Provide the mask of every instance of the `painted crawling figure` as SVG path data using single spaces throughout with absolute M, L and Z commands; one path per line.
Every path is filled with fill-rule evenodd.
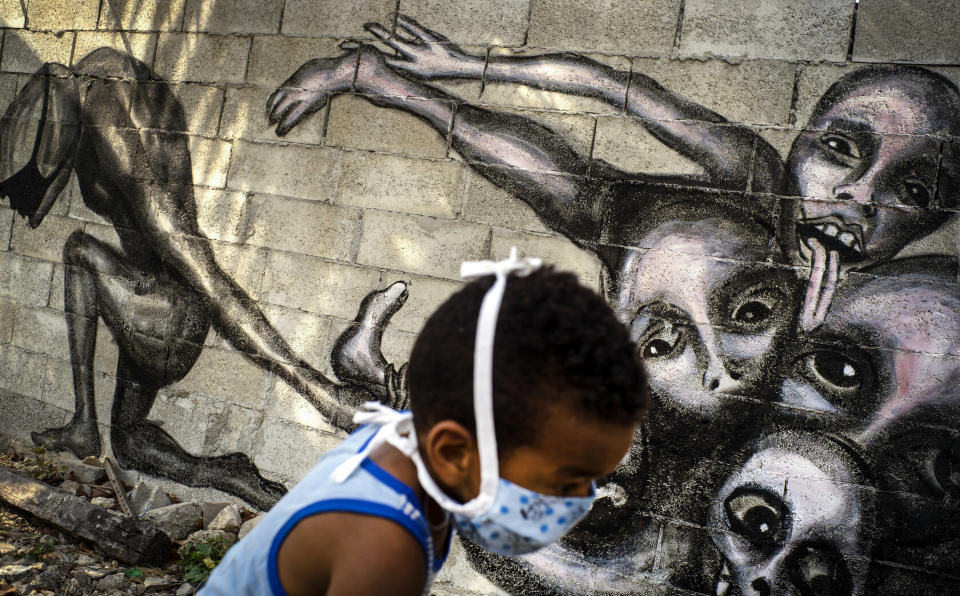
M 594 480 L 611 472 L 630 448 L 637 424 L 649 407 L 645 376 L 627 332 L 603 299 L 578 283 L 574 275 L 540 267 L 536 259 L 517 260 L 515 249 L 507 261 L 464 263 L 463 276 L 477 279 L 453 295 L 429 317 L 413 348 L 408 370 L 411 412 L 397 412 L 374 402 L 355 419 L 365 424 L 319 462 L 220 563 L 199 593 L 204 596 L 228 595 L 385 594 L 410 595 L 428 593 L 433 576 L 442 567 L 451 541 L 451 527 L 489 551 L 509 555 L 531 553 L 559 539 L 587 513 L 595 497 Z
M 198 229 L 191 165 L 183 108 L 166 84 L 156 80 L 144 64 L 125 54 L 104 47 L 87 55 L 72 69 L 48 63 L 24 85 L 5 114 L 0 129 L 0 153 L 5 176 L 0 191 L 33 228 L 38 227 L 63 190 L 72 172 L 76 173 L 85 206 L 111 223 L 119 238 L 119 248 L 79 230 L 70 235 L 63 249 L 66 316 L 76 404 L 73 419 L 64 427 L 33 433 L 34 442 L 81 456 L 100 455 L 101 446 L 96 417 L 93 368 L 98 320 L 102 319 L 118 344 L 117 380 L 110 421 L 112 450 L 121 465 L 190 485 L 214 487 L 240 497 L 257 506 L 267 509 L 285 492 L 283 485 L 263 478 L 248 457 L 240 452 L 204 458 L 188 454 L 168 433 L 146 419 L 160 389 L 185 377 L 198 358 L 211 325 L 253 362 L 276 373 L 299 392 L 333 423 L 350 427 L 354 406 L 364 398 L 317 373 L 291 350 L 243 289 L 216 264 L 209 240 Z M 390 293 L 388 302 L 403 302 L 404 287 Z M 354 348 L 371 347 L 369 339 L 355 343 Z

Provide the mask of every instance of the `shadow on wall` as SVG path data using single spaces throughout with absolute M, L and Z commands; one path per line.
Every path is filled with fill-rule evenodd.
M 592 514 L 558 545 L 516 560 L 494 556 L 466 544 L 474 566 L 512 593 L 641 593 L 665 582 L 717 594 L 858 594 L 953 589 L 960 560 L 960 365 L 960 300 L 956 254 L 906 255 L 908 246 L 945 230 L 957 205 L 960 95 L 952 82 L 922 67 L 873 65 L 843 75 L 823 96 L 784 158 L 754 130 L 679 97 L 640 72 L 626 73 L 571 53 L 515 57 L 473 56 L 407 17 L 399 17 L 399 35 L 376 25 L 368 29 L 398 55 L 360 42 L 345 42 L 342 55 L 307 61 L 268 100 L 269 119 L 284 136 L 338 93 L 357 92 L 377 106 L 402 110 L 435 127 L 478 174 L 533 208 L 544 224 L 600 257 L 610 281 L 607 297 L 630 328 L 658 402 L 623 467 L 606 480 Z M 63 246 L 65 303 L 77 409 L 67 427 L 35 431 L 34 441 L 81 455 L 100 453 L 92 372 L 98 319 L 104 321 L 120 348 L 109 439 L 120 464 L 194 486 L 213 486 L 268 508 L 285 488 L 262 477 L 245 453 L 206 458 L 190 455 L 147 417 L 160 389 L 184 377 L 198 359 L 211 326 L 251 360 L 285 380 L 337 427 L 348 430 L 353 406 L 371 396 L 396 407 L 404 404 L 403 376 L 379 353 L 382 330 L 408 297 L 402 282 L 369 295 L 331 355 L 340 382 L 329 380 L 295 354 L 242 288 L 221 269 L 198 225 L 183 106 L 132 53 L 100 48 L 66 66 L 47 64 L 24 85 L 4 116 L 0 133 L 3 196 L 36 228 L 75 171 L 85 205 L 111 223 L 121 240 L 118 248 L 78 231 Z M 562 134 L 517 114 L 460 103 L 429 81 L 480 78 L 625 105 L 666 147 L 700 165 L 702 176 L 625 171 L 577 151 Z

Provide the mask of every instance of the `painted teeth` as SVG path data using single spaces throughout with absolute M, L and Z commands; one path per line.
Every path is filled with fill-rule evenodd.
M 849 232 L 844 232 L 837 237 L 841 243 L 848 247 L 851 247 L 855 240 L 855 236 Z
M 835 237 L 839 233 L 839 229 L 835 224 L 829 223 L 824 225 L 822 231 L 826 236 L 831 237 Z

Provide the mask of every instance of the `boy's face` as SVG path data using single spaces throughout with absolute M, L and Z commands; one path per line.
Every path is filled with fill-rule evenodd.
M 500 458 L 500 475 L 505 479 L 524 488 L 546 495 L 584 497 L 589 495 L 591 486 L 596 479 L 610 474 L 625 457 L 633 441 L 635 425 L 631 422 L 606 422 L 590 418 L 564 404 L 557 404 L 545 411 L 538 437 L 530 444 L 515 448 Z M 480 480 L 478 465 L 474 479 L 475 494 L 479 494 Z

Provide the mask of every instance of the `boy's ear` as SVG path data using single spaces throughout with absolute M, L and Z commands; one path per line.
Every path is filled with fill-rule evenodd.
M 450 491 L 451 495 L 466 501 L 474 497 L 479 491 L 479 479 L 480 475 L 479 456 L 475 436 L 462 425 L 452 420 L 444 420 L 434 425 L 426 436 L 425 449 L 430 468 L 439 484 Z

